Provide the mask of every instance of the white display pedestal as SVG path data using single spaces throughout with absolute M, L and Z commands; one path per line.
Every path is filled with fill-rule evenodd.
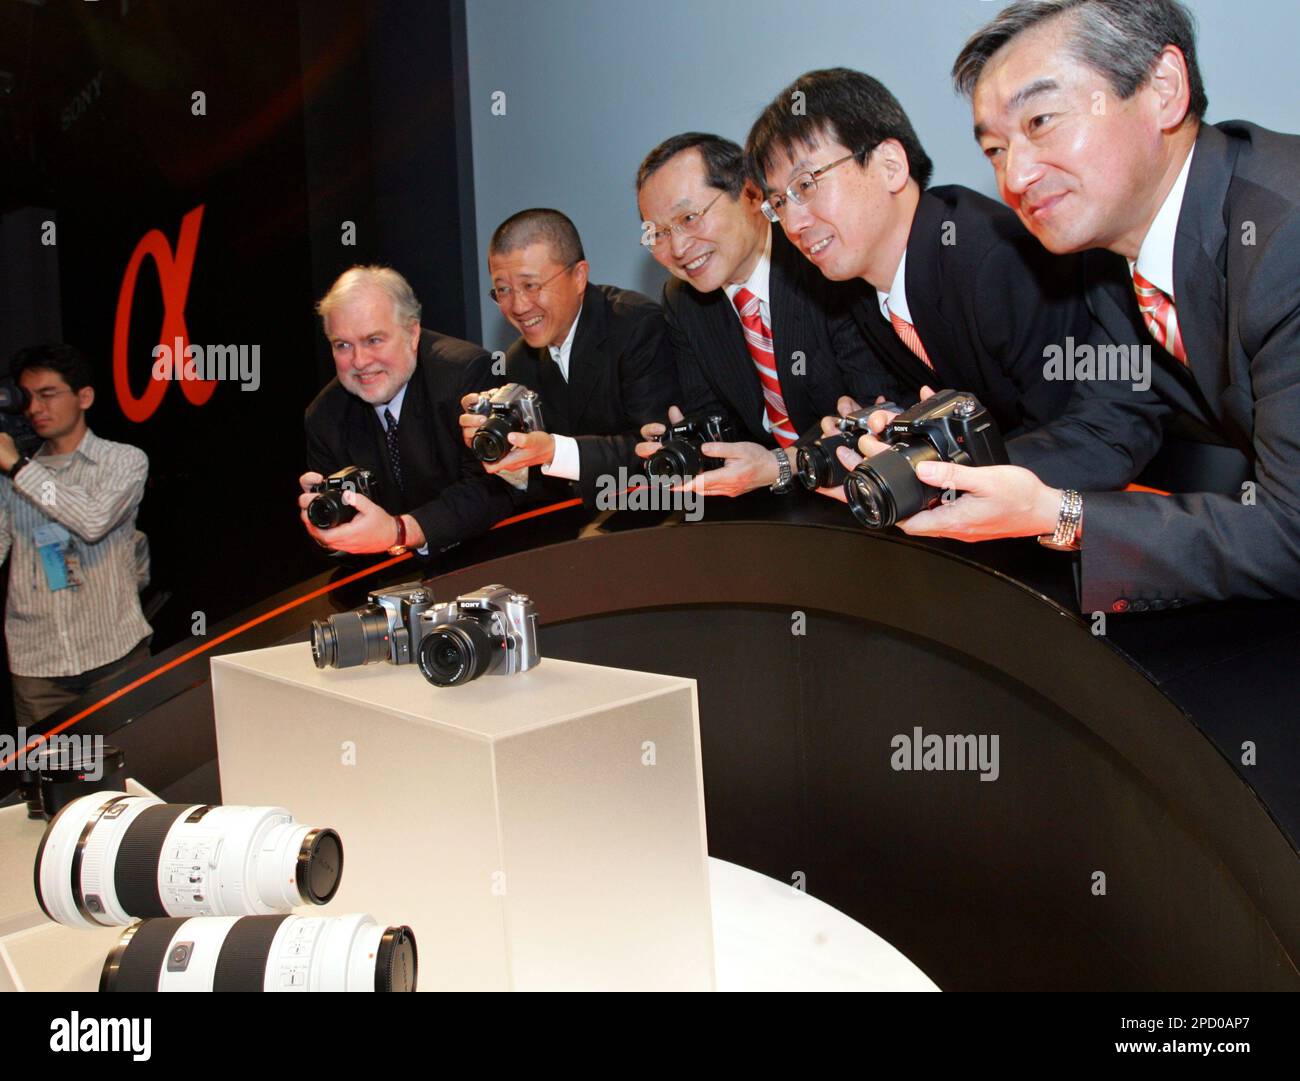
M 342 886 L 326 913 L 369 912 L 382 922 L 412 925 L 419 946 L 421 990 L 514 989 L 712 989 L 714 973 L 700 752 L 694 681 L 547 659 L 529 673 L 486 677 L 457 688 L 433 688 L 414 666 L 377 665 L 341 670 L 316 670 L 306 643 L 213 658 L 212 676 L 223 803 L 285 805 L 301 822 L 338 829 L 345 850 Z

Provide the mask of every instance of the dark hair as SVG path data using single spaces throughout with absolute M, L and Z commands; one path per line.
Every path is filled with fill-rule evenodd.
M 1025 31 L 1059 15 L 1072 15 L 1068 46 L 1074 58 L 1106 76 L 1112 90 L 1122 99 L 1129 99 L 1148 78 L 1162 49 L 1172 44 L 1183 52 L 1188 71 L 1189 112 L 1201 120 L 1209 107 L 1196 56 L 1194 18 L 1178 0 L 1017 0 L 968 40 L 953 65 L 952 75 L 957 91 L 970 98 L 986 63 L 1001 47 Z
M 695 132 L 687 132 L 670 137 L 650 151 L 641 164 L 636 174 L 636 190 L 638 195 L 651 176 L 678 154 L 690 149 L 697 149 L 704 162 L 707 183 L 711 187 L 725 192 L 734 198 L 739 197 L 745 180 L 743 149 L 734 142 L 714 134 Z
M 488 254 L 505 254 L 543 240 L 547 242 L 555 259 L 566 266 L 584 260 L 585 256 L 579 234 L 572 221 L 560 211 L 548 208 L 533 208 L 518 212 L 499 225 L 493 234 L 488 247 Z
M 810 147 L 821 137 L 830 137 L 852 151 L 861 166 L 872 150 L 887 138 L 899 141 L 906 153 L 911 176 L 923 190 L 931 178 L 933 166 L 901 105 L 883 84 L 869 75 L 843 67 L 809 72 L 799 77 L 776 96 L 755 122 L 746 140 L 746 169 L 762 190 L 767 190 L 765 175 L 777 151 L 792 154 L 796 146 Z
M 26 347 L 15 354 L 10 363 L 10 376 L 16 383 L 22 372 L 30 369 L 49 370 L 58 373 L 73 391 L 78 391 L 85 387 L 93 385 L 93 369 L 87 357 L 73 346 L 60 343 L 52 343 Z

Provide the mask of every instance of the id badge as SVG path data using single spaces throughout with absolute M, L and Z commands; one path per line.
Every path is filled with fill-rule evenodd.
M 59 523 L 47 523 L 38 527 L 34 532 L 34 539 L 37 546 L 48 587 L 53 591 L 76 587 L 77 583 L 69 573 L 68 554 L 72 535 Z

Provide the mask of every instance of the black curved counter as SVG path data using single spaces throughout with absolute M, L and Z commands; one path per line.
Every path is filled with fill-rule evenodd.
M 432 585 L 439 600 L 493 581 L 530 593 L 539 608 L 543 655 L 694 677 L 698 683 L 710 853 L 805 888 L 883 935 L 946 989 L 1300 989 L 1300 731 L 1291 676 L 1300 653 L 1300 607 L 1288 604 L 1218 606 L 1108 617 L 1104 630 L 1075 610 L 1071 558 L 1019 541 L 974 546 L 865 534 L 830 501 L 761 497 L 708 501 L 705 520 L 695 524 L 624 512 L 597 528 L 569 509 L 502 530 L 443 557 Z M 152 676 L 130 673 L 115 684 L 132 689 L 76 721 L 73 731 L 105 733 L 126 750 L 131 774 L 172 799 L 219 799 L 207 665 L 209 656 L 304 639 L 310 620 L 361 603 L 368 590 L 419 575 L 408 560 L 319 577 L 151 660 Z M 919 751 L 927 736 L 975 736 L 994 757 L 981 768 L 927 769 Z M 84 710 L 84 704 L 50 720 L 53 729 Z

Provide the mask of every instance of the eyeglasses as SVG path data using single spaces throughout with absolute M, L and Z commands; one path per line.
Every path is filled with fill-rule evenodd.
M 34 392 L 31 396 L 44 402 L 48 402 L 64 394 L 72 394 L 77 392 L 69 388 L 47 388 Z
M 527 300 L 537 296 L 545 286 L 560 276 L 572 270 L 576 265 L 576 261 L 567 265 L 548 278 L 541 282 L 531 281 L 524 283 L 519 290 Z M 508 285 L 488 289 L 488 295 L 493 301 L 499 304 L 505 304 L 514 295 L 515 289 Z
M 643 222 L 643 231 L 639 242 L 648 249 L 654 249 L 661 240 L 668 239 L 671 234 L 693 235 L 697 232 L 700 222 L 704 216 L 725 192 L 721 191 L 701 210 L 685 212 L 677 217 L 666 227 L 650 229 L 654 222 Z
M 781 220 L 781 215 L 787 204 L 787 199 L 800 206 L 805 205 L 813 199 L 818 189 L 818 179 L 839 165 L 857 156 L 851 153 L 815 170 L 803 172 L 795 176 L 783 193 L 773 193 L 762 203 L 761 208 L 766 218 L 771 222 L 775 223 Z

